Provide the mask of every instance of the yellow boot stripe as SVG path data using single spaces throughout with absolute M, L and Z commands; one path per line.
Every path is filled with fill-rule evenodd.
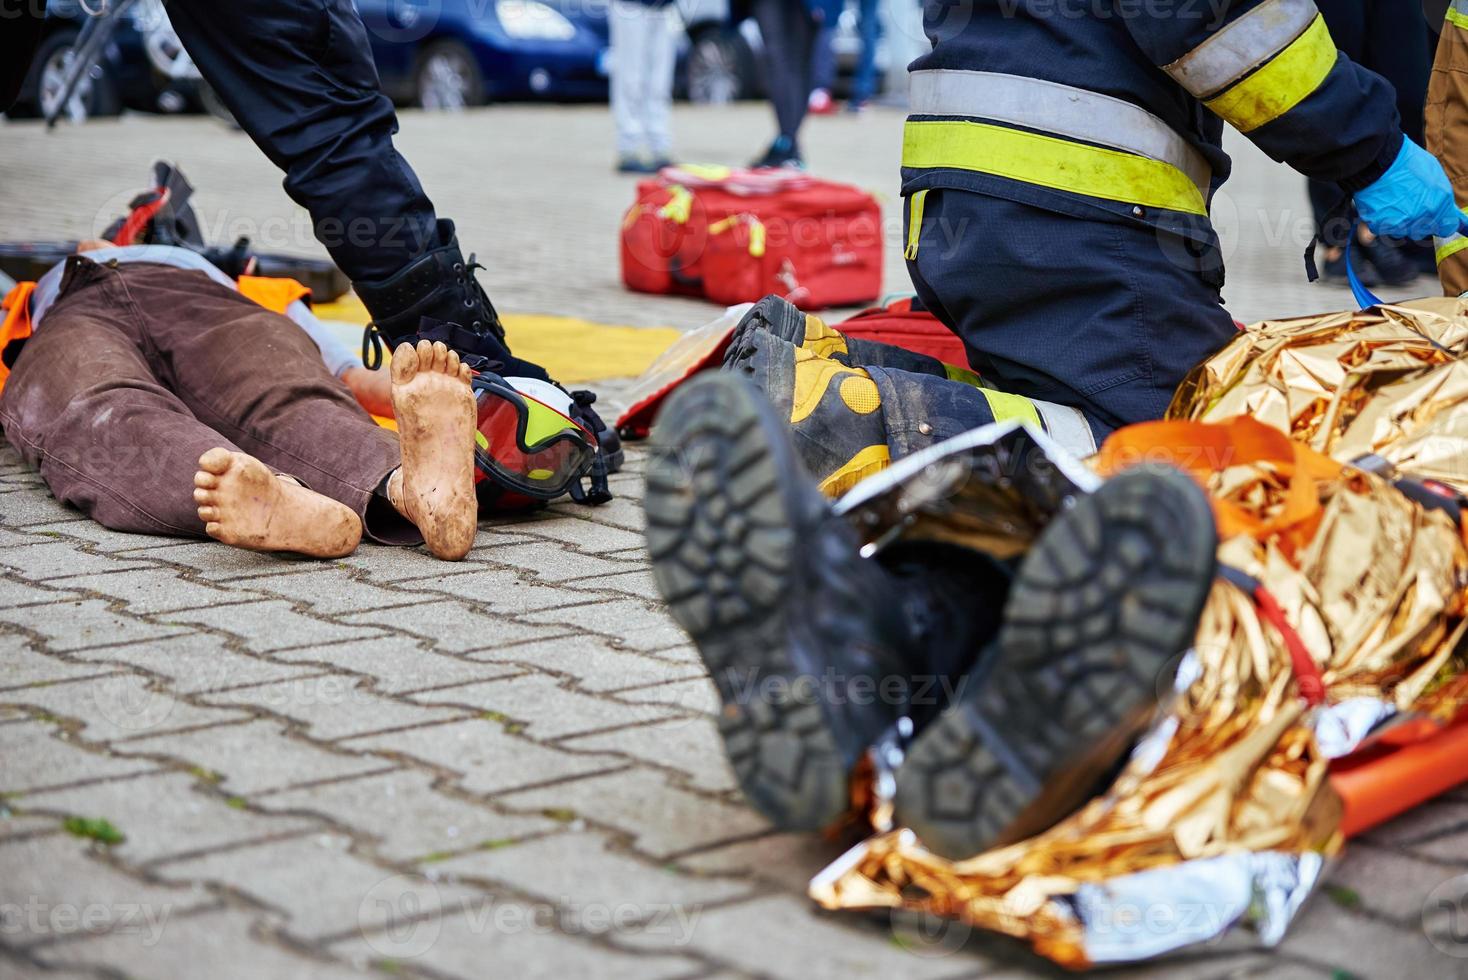
M 1339 54 L 1323 18 L 1318 16 L 1300 36 L 1260 69 L 1220 95 L 1206 102 L 1207 107 L 1242 132 L 1248 133 L 1286 114 L 1318 89 L 1337 62 Z
M 824 359 L 804 348 L 797 348 L 795 352 L 795 379 L 790 422 L 794 425 L 803 421 L 815 412 L 833 381 L 840 379 L 861 379 L 874 385 L 865 371 L 849 368 L 837 361 Z
M 884 445 L 874 445 L 861 450 L 850 460 L 820 483 L 819 488 L 822 493 L 832 498 L 841 496 L 869 476 L 885 469 L 890 465 L 890 455 L 888 447 Z
M 829 359 L 839 355 L 848 355 L 847 341 L 843 334 L 827 325 L 821 318 L 811 315 L 806 316 L 804 338 L 800 346 L 809 350 L 820 357 Z
M 980 388 L 988 403 L 996 422 L 1015 420 L 1031 423 L 1035 428 L 1043 430 L 1044 427 L 1036 404 L 1027 397 L 999 391 L 989 388 Z

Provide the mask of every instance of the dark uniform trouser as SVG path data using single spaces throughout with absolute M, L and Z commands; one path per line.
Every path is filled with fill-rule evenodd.
M 1155 230 L 1122 223 L 1080 219 L 986 195 L 943 188 L 927 194 L 917 254 L 906 263 L 920 300 L 965 342 L 971 367 L 998 390 L 1079 409 L 1086 416 L 1098 444 L 1116 427 L 1162 417 L 1178 384 L 1195 365 L 1222 347 L 1235 333 L 1234 323 L 1221 304 L 1219 290 L 1208 282 L 1178 238 Z
M 392 145 L 398 122 L 392 104 L 382 93 L 365 26 L 349 0 L 169 0 L 168 12 L 178 35 L 201 72 L 249 136 L 286 175 L 284 187 L 291 198 L 310 212 L 318 238 L 352 281 L 373 282 L 391 277 L 428 249 L 439 245 L 434 209 L 412 169 Z

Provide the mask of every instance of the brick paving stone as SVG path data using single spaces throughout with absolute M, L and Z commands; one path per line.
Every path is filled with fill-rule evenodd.
M 518 839 L 559 828 L 559 823 L 541 816 L 504 814 L 479 804 L 472 804 L 433 788 L 434 775 L 423 771 L 397 770 L 385 773 L 338 780 L 301 789 L 276 792 L 251 798 L 256 807 L 270 811 L 318 813 L 354 830 L 375 837 L 374 849 L 388 860 L 405 862 L 477 847 L 500 847 Z
M 705 677 L 699 677 L 694 679 L 669 683 L 632 690 L 619 691 L 614 695 L 618 700 L 636 703 L 651 703 L 664 704 L 712 715 L 720 710 L 721 702 L 712 681 Z
M 527 736 L 542 741 L 598 730 L 623 727 L 668 717 L 668 710 L 660 706 L 627 704 L 589 696 L 560 686 L 554 677 L 531 674 L 512 678 L 452 688 L 445 688 L 410 696 L 413 700 L 425 704 L 449 705 L 490 712 L 524 724 Z
M 210 581 L 251 577 L 293 571 L 316 563 L 294 557 L 236 549 L 210 541 L 181 541 L 177 539 L 139 537 L 140 544 L 136 548 L 119 550 L 114 554 L 125 559 L 146 559 L 151 562 L 177 565 L 192 571 L 196 577 Z
M 595 576 L 610 576 L 630 570 L 631 566 L 582 553 L 553 542 L 546 542 L 509 546 L 496 549 L 485 558 L 492 563 L 511 567 L 544 583 L 555 583 Z
M 373 693 L 361 679 L 336 675 L 319 675 L 236 689 L 207 696 L 202 700 L 215 705 L 259 709 L 296 721 L 309 737 L 318 741 L 328 741 L 385 730 L 440 722 L 462 715 L 462 711 L 428 708 Z
M 539 638 L 544 634 L 533 626 L 486 615 L 469 603 L 445 600 L 437 602 L 421 602 L 406 610 L 370 611 L 337 617 L 342 621 L 365 626 L 391 629 L 398 633 L 431 641 L 434 649 L 450 652 L 463 652 L 494 648 L 503 644 Z
M 319 821 L 295 815 L 264 815 L 229 805 L 225 800 L 200 788 L 196 776 L 176 771 L 27 794 L 22 803 L 28 811 L 108 819 L 127 839 L 109 849 L 111 854 L 133 868 L 171 856 L 213 850 L 251 841 L 319 828 Z
M 370 676 L 377 691 L 388 694 L 483 681 L 512 675 L 521 671 L 521 667 L 459 658 L 416 649 L 401 637 L 394 636 L 377 639 L 317 646 L 295 650 L 278 651 L 272 655 L 276 660 L 288 659 L 297 663 Z
M 0 494 L 0 522 L 10 527 L 85 519 L 80 513 L 61 504 L 48 492 L 41 492 L 24 488 L 19 488 Z
M 1441 863 L 1460 872 L 1468 870 L 1468 822 L 1464 822 L 1451 832 L 1445 832 L 1400 848 L 1406 853 L 1424 859 Z
M 589 692 L 612 691 L 701 676 L 702 668 L 687 664 L 669 662 L 658 656 L 643 655 L 615 649 L 602 639 L 588 637 L 569 642 L 563 639 L 524 644 L 494 652 L 473 654 L 474 658 L 494 662 L 506 661 L 574 677 L 577 688 Z
M 155 865 L 155 874 L 174 882 L 222 882 L 286 916 L 279 928 L 302 942 L 389 926 L 425 914 L 430 915 L 478 896 L 475 890 L 449 883 L 387 870 L 348 853 L 350 838 L 326 833 L 303 836 L 259 846 L 238 848 Z
M 421 548 L 392 548 L 376 546 L 365 546 L 359 548 L 354 554 L 338 560 L 338 564 L 360 572 L 367 580 L 390 584 L 406 579 L 444 574 L 446 564 Z
M 477 719 L 343 741 L 341 747 L 377 753 L 386 758 L 410 757 L 459 775 L 458 784 L 467 792 L 478 795 L 498 794 L 518 788 L 622 768 L 626 765 L 624 759 L 587 753 L 576 753 L 546 746 L 508 734 L 500 722 L 488 719 Z
M 257 600 L 261 598 L 257 593 L 238 589 L 221 589 L 183 579 L 174 569 L 140 568 L 132 571 L 112 571 L 105 574 L 82 575 L 49 580 L 52 585 L 97 593 L 107 598 L 124 602 L 130 615 L 144 615 Z
M 0 607 L 6 608 L 39 603 L 47 603 L 80 598 L 75 592 L 59 587 L 54 583 L 43 585 L 18 580 L 13 577 L 0 577 Z
M 818 835 L 791 833 L 776 833 L 684 855 L 677 860 L 677 866 L 701 873 L 723 875 L 748 875 L 773 883 L 794 894 L 804 895 L 812 877 L 841 856 L 841 845 L 825 840 Z
M 437 593 L 469 601 L 486 611 L 498 614 L 510 614 L 547 609 L 574 601 L 564 589 L 545 587 L 527 583 L 514 569 L 484 568 L 402 582 L 402 587 L 416 590 L 411 597 L 416 602 L 431 601 Z
M 124 758 L 82 748 L 70 740 L 61 737 L 62 731 L 50 722 L 28 721 L 0 726 L 0 792 L 10 793 L 31 792 L 62 785 L 122 777 L 157 770 L 157 764 L 144 760 Z
M 133 934 L 157 942 L 171 917 L 213 901 L 207 894 L 185 887 L 164 886 L 126 875 L 90 854 L 94 849 L 86 842 L 66 833 L 0 843 L 0 939 L 10 945 L 23 947 L 40 942 L 113 932 Z
M 260 915 L 231 909 L 173 919 L 166 924 L 163 942 L 147 943 L 144 936 L 114 934 L 45 948 L 36 954 L 48 967 L 125 965 L 130 976 L 207 978 L 214 980 L 345 980 L 362 976 L 351 967 L 260 939 Z
M 1345 856 L 1330 874 L 1325 894 L 1316 899 L 1322 902 L 1335 901 L 1350 907 L 1359 906 L 1375 915 L 1386 917 L 1414 929 L 1420 927 L 1424 904 L 1434 889 L 1461 872 L 1393 851 L 1352 842 Z M 1468 862 L 1468 851 L 1460 855 Z
M 1306 907 L 1279 948 L 1285 953 L 1331 969 L 1345 975 L 1364 978 L 1431 977 L 1465 976 L 1465 960 L 1452 958 L 1435 948 L 1420 927 L 1405 930 L 1367 916 L 1346 912 L 1336 903 L 1317 896 Z
M 55 657 L 33 652 L 24 638 L 15 636 L 0 636 L 0 700 L 6 690 L 81 678 L 110 672 L 109 668 L 68 662 Z
M 0 549 L 0 565 L 10 569 L 30 580 L 35 582 L 107 571 L 120 571 L 132 568 L 146 568 L 148 563 L 141 561 L 124 561 L 108 556 L 94 556 L 80 550 L 71 542 L 49 541 L 45 543 Z
M 381 634 L 378 630 L 327 622 L 298 613 L 282 600 L 175 612 L 167 617 L 169 621 L 210 627 L 239 637 L 252 651 L 263 652 L 354 639 L 365 639 Z
M 169 757 L 215 775 L 220 787 L 228 793 L 241 796 L 287 787 L 300 783 L 360 774 L 390 767 L 380 759 L 330 750 L 323 746 L 288 735 L 281 723 L 265 720 L 257 720 L 239 725 L 217 726 L 201 730 L 128 742 L 125 752 Z
M 109 666 L 126 665 L 168 678 L 169 690 L 181 695 L 280 680 L 316 672 L 314 668 L 273 661 L 232 651 L 222 637 L 200 634 L 192 634 L 144 644 L 97 648 L 77 652 L 71 657 L 98 665 L 94 670 Z
M 149 546 L 149 542 L 171 544 L 176 543 L 176 539 L 122 532 L 109 529 L 89 519 L 82 518 L 27 527 L 28 533 L 45 535 L 54 539 L 75 541 L 86 544 L 93 552 L 107 552 L 133 550 Z
M 661 595 L 650 570 L 638 570 L 617 575 L 604 576 L 593 580 L 589 579 L 584 582 L 588 587 L 603 591 L 611 591 L 631 595 L 651 601 L 661 601 Z M 578 581 L 571 584 L 583 584 Z
M 570 747 L 599 751 L 615 751 L 662 766 L 671 767 L 685 774 L 690 786 L 710 792 L 725 792 L 737 789 L 737 782 L 723 750 L 723 743 L 712 720 L 701 716 L 690 720 L 680 720 L 570 739 L 562 743 Z
M 585 520 L 547 520 L 524 526 L 523 530 L 526 535 L 558 541 L 574 550 L 613 559 L 617 558 L 627 551 L 639 551 L 644 547 L 642 535 L 638 532 Z
M 554 835 L 515 845 L 472 853 L 442 863 L 442 870 L 456 875 L 491 879 L 563 908 L 599 913 L 604 910 L 641 921 L 667 915 L 675 905 L 691 912 L 710 904 L 723 903 L 749 895 L 749 883 L 677 873 L 661 865 L 612 848 L 606 838 L 598 834 L 573 832 Z
M 52 817 L 26 814 L 12 809 L 4 803 L 0 803 L 0 841 L 22 836 L 26 836 L 55 831 L 59 825 L 59 821 Z
M 241 585 L 253 591 L 264 593 L 291 602 L 303 604 L 319 615 L 331 616 L 342 613 L 352 613 L 368 609 L 393 607 L 422 601 L 420 596 L 386 589 L 356 579 L 348 567 L 337 565 L 327 565 L 289 574 L 260 577 L 243 581 Z
M 817 914 L 806 901 L 787 896 L 773 896 L 704 912 L 694 928 L 689 948 L 764 976 L 797 980 L 842 980 L 854 976 L 920 978 L 988 975 L 987 964 L 976 955 L 927 957 L 904 950 L 886 932 L 862 925 L 856 917 L 834 917 Z M 642 948 L 664 948 L 662 935 L 651 933 L 622 940 Z
M 1468 803 L 1449 799 L 1438 798 L 1422 805 L 1369 832 L 1363 839 L 1369 843 L 1398 848 L 1410 847 L 1468 827 Z
M 630 598 L 573 606 L 546 612 L 527 614 L 519 618 L 528 623 L 572 626 L 617 639 L 632 649 L 654 650 L 684 641 L 685 635 L 664 611 L 650 609 L 643 603 Z
M 440 976 L 477 980 L 491 974 L 523 980 L 565 980 L 569 977 L 595 977 L 599 980 L 664 980 L 701 975 L 699 961 L 678 955 L 644 955 L 617 951 L 592 942 L 590 937 L 552 931 L 553 914 L 547 909 L 508 899 L 446 913 L 423 924 L 416 930 L 405 928 L 370 934 L 333 944 L 332 952 L 365 968 L 372 962 L 388 961 L 398 966 L 420 966 Z
M 663 774 L 648 770 L 633 769 L 505 795 L 498 799 L 504 806 L 527 810 L 552 810 L 595 820 L 631 836 L 635 850 L 657 859 L 766 831 L 768 824 L 750 809 L 699 796 L 671 785 Z
M 238 711 L 199 707 L 180 700 L 167 693 L 159 683 L 135 674 L 115 673 L 98 677 L 12 691 L 0 694 L 0 701 L 23 705 L 82 722 L 82 737 L 95 743 L 147 737 L 186 728 L 237 720 L 244 716 Z
M 110 611 L 107 602 L 100 600 L 83 600 L 10 608 L 0 607 L 0 622 L 11 623 L 42 638 L 52 650 L 63 651 L 160 638 L 179 634 L 186 631 L 178 626 L 160 625 Z

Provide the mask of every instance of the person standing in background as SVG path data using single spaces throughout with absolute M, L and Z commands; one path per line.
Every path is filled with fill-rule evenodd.
M 834 24 L 840 13 L 842 0 L 753 0 L 749 8 L 759 27 L 764 45 L 769 95 L 776 116 L 779 133 L 765 154 L 752 164 L 756 167 L 787 167 L 803 169 L 805 165 L 798 138 L 800 129 L 808 112 L 810 95 L 814 87 L 815 47 L 822 25 Z
M 619 173 L 654 173 L 672 162 L 671 107 L 676 55 L 676 13 L 670 0 L 612 0 L 609 15 L 611 62 L 611 104 L 616 130 Z
M 1424 142 L 1424 107 L 1431 68 L 1430 31 L 1418 0 L 1316 0 L 1316 4 L 1339 50 L 1356 63 L 1384 77 L 1394 87 L 1402 132 L 1419 145 Z M 1430 252 L 1413 242 L 1393 242 L 1376 238 L 1363 228 L 1359 229 L 1356 250 L 1358 273 L 1366 285 L 1403 285 L 1432 270 Z M 1338 185 L 1311 179 L 1309 190 L 1317 231 L 1326 251 L 1322 272 L 1324 281 L 1344 282 L 1346 278 L 1344 247 L 1349 231 L 1349 218 L 1337 210 L 1345 196 Z
M 824 23 L 818 32 L 813 53 L 812 86 L 808 102 L 808 110 L 811 115 L 826 115 L 835 111 L 834 92 L 838 71 L 834 43 L 837 26 L 837 18 L 832 18 Z

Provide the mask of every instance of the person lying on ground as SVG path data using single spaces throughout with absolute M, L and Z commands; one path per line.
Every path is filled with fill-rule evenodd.
M 32 334 L 20 349 L 0 398 L 0 428 L 26 461 L 37 467 L 55 496 L 109 528 L 126 532 L 209 537 L 237 547 L 329 558 L 351 554 L 362 538 L 393 545 L 425 544 L 439 558 L 458 560 L 473 546 L 477 509 L 474 482 L 475 407 L 470 370 L 442 344 L 401 345 L 392 359 L 390 400 L 399 432 L 379 428 L 337 375 L 352 369 L 302 307 L 293 320 L 244 297 L 227 277 L 188 250 L 147 247 L 108 250 L 105 242 L 90 242 L 37 283 L 29 305 Z

